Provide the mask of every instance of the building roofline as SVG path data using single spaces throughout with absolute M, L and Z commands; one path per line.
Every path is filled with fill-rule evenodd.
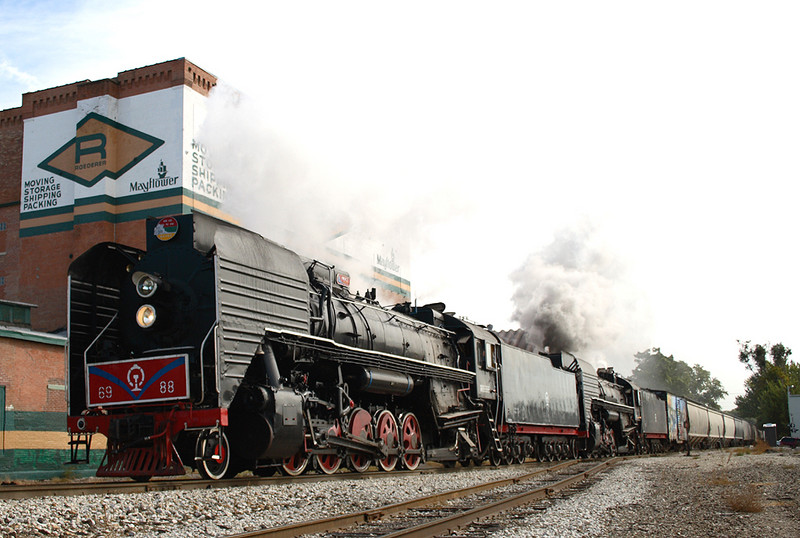
M 36 331 L 27 328 L 10 326 L 0 326 L 0 338 L 6 338 L 22 340 L 51 345 L 66 346 L 68 339 L 64 336 Z
M 118 72 L 116 77 L 96 80 L 83 80 L 37 91 L 22 93 L 22 106 L 0 111 L 0 117 L 9 121 L 15 118 L 24 119 L 76 108 L 78 101 L 102 95 L 110 95 L 116 98 L 123 98 L 177 86 L 184 85 L 206 96 L 217 83 L 217 77 L 193 63 L 185 58 L 176 59 Z

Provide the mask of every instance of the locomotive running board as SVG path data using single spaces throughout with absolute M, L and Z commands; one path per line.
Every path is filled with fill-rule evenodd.
M 450 429 L 458 427 L 474 422 L 476 418 L 478 418 L 483 411 L 479 409 L 477 410 L 464 411 L 442 414 L 436 417 L 439 427 L 443 429 Z
M 336 362 L 345 362 L 362 366 L 397 370 L 420 377 L 435 378 L 464 383 L 473 383 L 477 374 L 473 372 L 439 364 L 377 351 L 367 350 L 344 345 L 328 339 L 290 331 L 265 328 L 265 334 L 268 340 L 324 353 L 327 359 Z
M 593 397 L 591 400 L 591 403 L 607 409 L 633 414 L 634 412 L 634 408 L 630 406 L 607 400 Z

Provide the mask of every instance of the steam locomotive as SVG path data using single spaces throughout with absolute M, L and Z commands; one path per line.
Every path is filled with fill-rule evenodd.
M 221 479 L 247 469 L 260 476 L 280 471 L 296 476 L 311 468 L 330 474 L 345 466 L 360 472 L 374 465 L 383 470 L 414 469 L 428 459 L 445 465 L 522 462 L 529 457 L 549 459 L 661 449 L 689 441 L 684 423 L 662 393 L 643 391 L 609 369 L 594 370 L 588 363 L 567 353 L 539 354 L 507 345 L 495 332 L 445 312 L 443 303 L 417 307 L 407 303 L 384 309 L 375 299 L 374 289 L 362 296 L 349 291 L 349 274 L 333 266 L 301 256 L 250 231 L 199 213 L 147 220 L 147 251 L 113 243 L 99 243 L 72 262 L 69 271 L 68 424 L 73 461 L 87 461 L 93 434 L 106 436 L 106 451 L 97 476 L 124 476 L 143 481 L 153 476 L 180 475 L 190 466 L 206 478 Z M 682 431 L 662 427 L 677 420 Z

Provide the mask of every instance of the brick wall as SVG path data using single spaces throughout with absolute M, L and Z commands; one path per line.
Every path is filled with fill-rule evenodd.
M 114 78 L 92 81 L 86 80 L 49 89 L 23 94 L 21 107 L 0 111 L 0 223 L 5 223 L 5 232 L 0 225 L 0 276 L 4 284 L 0 286 L 0 299 L 36 304 L 31 313 L 32 328 L 49 333 L 66 327 L 67 269 L 72 260 L 98 242 L 112 241 L 144 249 L 145 226 L 144 220 L 124 223 L 100 222 L 77 225 L 71 230 L 23 238 L 19 237 L 19 220 L 24 124 L 24 119 L 36 117 L 76 108 L 78 101 L 101 95 L 123 98 L 176 86 L 185 85 L 205 96 L 216 84 L 217 78 L 183 58 L 121 72 Z
M 23 135 L 23 116 L 20 109 L 13 109 L 0 112 L 0 206 L 4 206 L 10 203 L 19 203 L 21 186 Z
M 17 109 L 0 112 L 0 298 L 13 300 L 19 295 L 18 281 L 19 253 L 19 207 L 21 183 L 23 124 L 22 115 Z
M 14 300 L 10 298 L 19 296 L 18 276 L 20 243 L 19 242 L 19 205 L 0 207 L 0 222 L 5 229 L 0 231 L 0 275 L 3 279 L 0 288 L 0 298 Z
M 66 413 L 67 409 L 64 390 L 59 389 L 64 386 L 64 346 L 0 337 L 0 385 L 6 386 L 6 406 L 13 405 L 16 412 L 28 411 L 39 412 L 61 412 Z

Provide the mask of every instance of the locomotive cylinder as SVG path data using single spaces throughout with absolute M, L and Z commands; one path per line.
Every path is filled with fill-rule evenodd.
M 414 381 L 412 377 L 406 374 L 378 369 L 366 368 L 361 368 L 358 374 L 358 388 L 363 391 L 372 393 L 399 396 L 405 396 L 412 392 L 414 388 Z

